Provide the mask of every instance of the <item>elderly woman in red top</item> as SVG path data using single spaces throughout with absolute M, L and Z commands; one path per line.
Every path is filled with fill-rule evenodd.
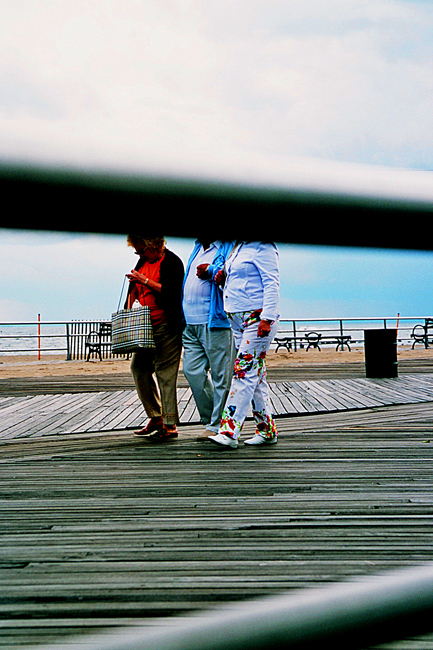
M 134 432 L 138 435 L 146 435 L 151 439 L 158 442 L 177 437 L 178 412 L 176 387 L 182 346 L 181 337 L 183 327 L 182 304 L 182 291 L 184 268 L 181 259 L 167 248 L 163 237 L 147 238 L 141 235 L 131 234 L 127 236 L 127 244 L 134 248 L 139 260 L 134 270 L 127 274 L 130 284 L 128 295 L 125 307 L 130 309 L 137 299 L 141 305 L 149 305 L 156 349 L 141 349 L 132 355 L 131 368 L 138 395 L 149 418 L 146 428 Z

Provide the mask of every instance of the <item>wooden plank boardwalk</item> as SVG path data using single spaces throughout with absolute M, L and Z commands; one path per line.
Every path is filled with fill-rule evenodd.
M 433 560 L 433 403 L 408 405 L 277 419 L 281 439 L 274 448 L 221 450 L 197 438 L 198 426 L 183 426 L 178 440 L 160 447 L 127 433 L 83 434 L 2 442 L 0 457 L 0 576 L 0 648 L 10 650 L 29 644 L 58 639 L 60 649 L 67 648 L 66 637 L 70 634 L 95 632 L 120 626 L 174 624 L 159 617 L 170 617 L 238 600 L 302 588 L 314 588 L 336 581 Z M 393 647 L 421 649 L 433 647 L 432 639 Z
M 1 424 L 10 419 L 0 443 L 0 648 L 12 650 L 43 642 L 58 642 L 58 648 L 67 649 L 70 635 L 85 634 L 81 650 L 90 650 L 92 633 L 125 626 L 176 625 L 176 618 L 226 603 L 303 588 L 314 589 L 332 582 L 433 561 L 433 377 L 425 373 L 401 376 L 396 380 L 371 380 L 355 377 L 284 381 L 283 375 L 271 383 L 280 439 L 276 446 L 256 449 L 241 445 L 237 450 L 220 449 L 198 438 L 203 427 L 185 422 L 178 439 L 161 446 L 148 443 L 125 428 L 119 412 L 117 424 L 110 413 L 121 405 L 131 422 L 138 402 L 130 389 L 49 395 L 1 397 Z M 433 636 L 385 646 L 401 650 L 424 650 L 433 648 Z M 195 417 L 186 385 L 179 388 L 179 402 L 190 422 Z M 62 436 L 71 419 L 75 418 L 74 431 Z M 39 435 L 33 426 L 39 408 Z M 244 425 L 248 434 L 254 430 L 251 420 Z M 61 402 L 63 421 L 59 429 Z M 11 422 L 21 407 L 21 415 Z
M 0 439 L 117 430 L 141 427 L 146 419 L 135 390 L 123 389 L 95 392 L 47 394 L 0 397 Z M 433 401 L 433 374 L 413 374 L 390 379 L 349 378 L 270 382 L 271 398 L 275 416 L 286 416 L 313 413 L 322 413 L 401 404 Z M 178 400 L 181 425 L 199 423 L 199 415 L 190 388 L 181 385 L 178 389 Z

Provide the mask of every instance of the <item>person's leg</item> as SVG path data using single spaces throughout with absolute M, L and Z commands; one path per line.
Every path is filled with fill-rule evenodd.
M 210 362 L 206 350 L 207 344 L 206 325 L 187 325 L 184 330 L 182 339 L 184 348 L 183 363 L 183 371 L 190 386 L 200 415 L 201 421 L 204 425 L 210 425 L 214 401 L 214 389 L 209 377 Z
M 206 350 L 210 363 L 210 369 L 213 387 L 213 406 L 210 421 L 207 427 L 208 430 L 217 433 L 228 394 L 233 373 L 235 354 L 235 349 L 231 329 L 226 328 L 210 329 L 206 329 Z
M 266 379 L 266 375 L 265 373 L 263 379 L 259 381 L 253 396 L 252 403 L 252 410 L 256 425 L 256 435 L 259 435 L 267 441 L 277 437 L 277 429 L 273 418 L 272 407 L 269 392 L 269 388 Z
M 263 346 L 258 358 L 258 382 L 252 400 L 252 409 L 254 418 L 256 422 L 256 435 L 251 439 L 244 441 L 248 444 L 261 444 L 264 442 L 277 442 L 277 429 L 273 417 L 272 408 L 266 374 L 265 358 L 273 337 L 277 330 L 278 325 L 274 324 L 267 342 Z
M 162 414 L 161 401 L 157 385 L 155 381 L 154 374 L 155 368 L 154 363 L 155 353 L 153 349 L 142 349 L 133 353 L 130 366 L 139 399 L 142 403 L 146 413 L 149 418 L 161 418 Z
M 155 371 L 161 397 L 162 409 L 162 415 L 166 428 L 170 430 L 175 430 L 179 421 L 177 397 L 177 379 L 180 361 L 182 345 L 180 334 L 172 334 L 168 329 L 166 323 L 154 327 L 155 351 Z
M 266 437 L 275 437 L 272 432 L 275 427 L 272 416 L 268 387 L 266 382 L 265 357 L 277 327 L 275 323 L 269 337 L 258 337 L 257 333 L 258 323 L 254 322 L 244 327 L 234 368 L 234 372 L 226 404 L 224 409 L 219 432 L 238 441 L 246 416 L 254 399 L 253 408 L 258 430 L 262 431 L 265 424 Z

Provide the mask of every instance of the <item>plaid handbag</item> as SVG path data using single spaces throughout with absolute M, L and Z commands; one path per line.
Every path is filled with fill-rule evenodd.
M 141 306 L 137 308 L 119 310 L 112 314 L 112 352 L 119 354 L 133 352 L 143 348 L 155 348 L 153 332 L 150 315 L 150 310 L 148 306 Z

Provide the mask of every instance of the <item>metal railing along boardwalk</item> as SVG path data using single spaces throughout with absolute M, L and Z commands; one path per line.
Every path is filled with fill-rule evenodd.
M 0 355 L 7 354 L 34 354 L 39 357 L 42 352 L 49 354 L 65 353 L 66 360 L 84 360 L 87 354 L 86 345 L 86 340 L 91 331 L 98 331 L 101 323 L 108 321 L 95 319 L 93 320 L 50 321 L 0 322 Z M 112 355 L 110 346 L 104 345 L 101 349 L 102 358 L 108 358 L 120 355 Z
M 84 644 L 93 650 L 204 650 L 226 650 L 230 648 L 239 650 L 314 650 L 327 644 L 334 650 L 352 650 L 423 634 L 433 630 L 433 563 L 385 575 L 369 577 L 357 582 L 337 583 L 328 588 L 313 590 L 304 590 L 294 594 L 258 599 L 182 620 L 178 617 L 176 626 L 150 632 L 148 628 L 132 631 L 128 629 L 94 639 L 92 644 L 89 637 L 68 644 L 69 650 L 77 650 Z M 38 646 L 39 650 L 48 650 L 57 646 Z
M 97 331 L 101 323 L 109 321 L 94 319 L 91 320 L 0 322 L 0 355 L 7 354 L 33 354 L 38 355 L 43 352 L 50 354 L 65 353 L 66 360 L 81 360 L 86 358 L 86 338 L 91 331 Z M 424 316 L 400 317 L 373 317 L 294 319 L 281 318 L 277 336 L 291 336 L 295 338 L 293 349 L 297 349 L 296 337 L 300 337 L 307 332 L 314 331 L 321 332 L 324 336 L 341 335 L 351 335 L 351 344 L 363 345 L 363 333 L 365 329 L 374 328 L 398 328 L 398 344 L 412 344 L 411 332 L 416 324 L 424 324 L 428 317 Z M 102 358 L 109 358 L 113 356 L 109 344 L 102 347 Z
M 395 317 L 379 317 L 375 317 L 323 318 L 301 319 L 291 319 L 281 318 L 279 329 L 277 336 L 289 336 L 293 337 L 293 348 L 296 352 L 298 346 L 297 342 L 297 338 L 302 336 L 306 333 L 313 331 L 321 334 L 325 337 L 340 336 L 351 336 L 351 344 L 363 344 L 364 340 L 364 329 L 379 329 L 396 328 L 398 332 L 397 337 L 398 343 L 402 344 L 412 342 L 411 335 L 414 326 L 418 323 L 422 324 L 426 321 L 426 317 L 409 317 L 405 318 Z M 325 344 L 325 340 L 322 340 L 321 345 Z

